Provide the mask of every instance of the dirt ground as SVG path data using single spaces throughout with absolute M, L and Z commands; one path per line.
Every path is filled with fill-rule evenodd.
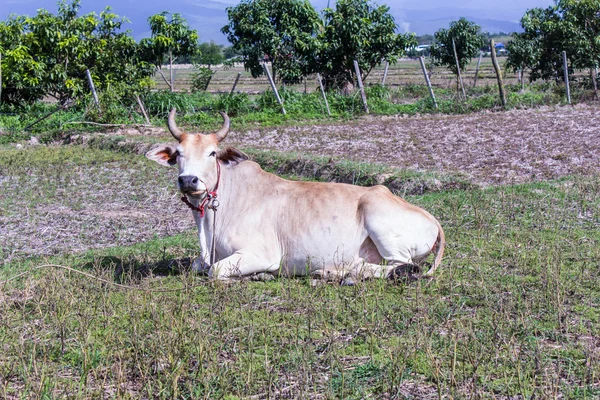
M 433 171 L 465 174 L 473 183 L 484 185 L 510 184 L 552 179 L 571 174 L 594 174 L 600 172 L 600 104 L 569 107 L 546 107 L 537 109 L 479 113 L 467 115 L 423 115 L 415 117 L 367 117 L 347 123 L 314 126 L 284 127 L 243 131 L 236 131 L 233 118 L 233 131 L 227 139 L 228 143 L 238 146 L 339 157 L 356 161 L 381 163 L 396 167 L 422 171 Z

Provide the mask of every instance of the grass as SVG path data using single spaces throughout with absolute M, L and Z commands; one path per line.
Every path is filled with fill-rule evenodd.
M 0 300 L 0 398 L 248 398 L 472 398 L 598 398 L 600 394 L 600 249 L 600 176 L 573 176 L 553 181 L 480 189 L 473 187 L 405 196 L 441 219 L 449 243 L 442 268 L 434 280 L 394 283 L 381 280 L 361 282 L 352 288 L 306 278 L 263 282 L 241 281 L 228 285 L 189 274 L 187 257 L 198 255 L 194 230 L 189 228 L 176 235 L 151 237 L 137 244 L 14 259 L 0 269 L 1 280 L 45 263 L 64 265 L 113 281 L 131 285 L 138 289 L 124 289 L 58 268 L 42 268 L 2 286 Z M 6 176 L 36 177 L 44 170 L 55 170 L 67 159 L 70 171 L 93 169 L 96 160 L 109 167 L 96 172 L 95 178 L 114 194 L 99 209 L 112 207 L 123 196 L 135 196 L 138 192 L 116 187 L 119 168 L 129 168 L 138 180 L 151 179 L 167 186 L 165 175 L 137 156 L 75 146 L 66 148 L 25 150 L 0 158 L 0 184 L 12 180 Z M 50 186 L 38 186 L 38 194 L 45 198 Z M 22 180 L 25 198 L 35 192 Z M 62 198 L 48 195 L 49 202 L 60 204 Z M 3 210 L 13 196 L 1 197 Z

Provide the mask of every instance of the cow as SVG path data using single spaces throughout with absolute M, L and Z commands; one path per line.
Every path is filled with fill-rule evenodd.
M 343 183 L 290 181 L 267 172 L 236 148 L 218 148 L 229 132 L 230 118 L 222 111 L 223 125 L 218 132 L 211 134 L 192 134 L 184 132 L 175 124 L 176 109 L 172 109 L 168 118 L 168 129 L 178 142 L 176 146 L 165 144 L 156 145 L 146 154 L 147 158 L 165 166 L 179 166 L 178 187 L 184 202 L 191 208 L 198 230 L 201 254 L 193 263 L 193 271 L 207 273 L 212 278 L 227 280 L 250 276 L 298 276 L 307 275 L 341 281 L 381 277 L 386 278 L 395 277 L 418 268 L 430 253 L 436 252 L 433 263 L 423 276 L 431 276 L 441 263 L 445 244 L 445 235 L 440 223 L 428 212 L 394 195 L 385 186 L 361 187 Z

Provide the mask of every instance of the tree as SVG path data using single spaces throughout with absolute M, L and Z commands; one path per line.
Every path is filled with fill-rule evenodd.
M 174 82 L 172 65 L 176 58 L 180 56 L 193 56 L 198 48 L 198 35 L 196 30 L 190 29 L 185 19 L 179 13 L 170 14 L 166 11 L 149 17 L 148 20 L 151 30 L 151 37 L 140 40 L 140 46 L 143 50 L 144 56 L 147 61 L 153 64 L 172 92 L 174 91 Z M 167 80 L 161 68 L 168 59 L 170 70 L 170 79 Z
M 573 33 L 563 31 L 566 29 L 557 6 L 553 6 L 545 9 L 539 8 L 528 10 L 522 18 L 520 22 L 524 32 L 515 34 L 514 38 L 522 47 L 526 47 L 532 50 L 531 56 L 532 58 L 530 79 L 534 81 L 538 79 L 559 81 L 563 79 L 563 65 L 561 53 L 566 50 L 565 32 L 568 36 Z M 508 61 L 510 65 L 519 63 L 517 59 L 520 55 L 518 52 L 516 55 L 509 54 Z
M 458 72 L 453 47 L 453 39 L 456 47 L 456 54 L 460 71 L 463 71 L 473 57 L 477 56 L 480 52 L 480 48 L 484 46 L 484 42 L 478 25 L 461 17 L 458 21 L 454 21 L 450 23 L 449 29 L 441 29 L 434 33 L 434 42 L 430 50 L 434 65 L 445 66 L 458 76 Z
M 221 29 L 232 45 L 232 49 L 239 54 L 246 70 L 250 71 L 253 77 L 264 75 L 262 61 L 272 62 L 273 75 L 285 83 L 297 83 L 305 76 L 314 70 L 314 55 L 319 47 L 315 36 L 321 25 L 320 17 L 308 0 L 242 0 L 237 6 L 227 8 L 229 23 Z
M 571 68 L 589 69 L 595 92 L 597 97 L 597 88 L 595 70 L 600 63 L 600 0 L 560 0 L 556 5 L 545 9 L 535 8 L 527 11 L 521 20 L 521 25 L 524 31 L 515 35 L 514 53 L 509 53 L 508 65 L 512 66 L 523 64 L 527 49 L 531 51 L 527 59 L 530 64 L 531 72 L 530 79 L 533 81 L 538 79 L 560 81 L 564 79 L 564 68 L 561 53 L 565 50 L 571 62 Z
M 222 64 L 224 60 L 223 49 L 223 45 L 217 45 L 212 41 L 210 42 L 204 42 L 199 45 L 198 55 L 192 59 L 193 61 L 200 64 L 207 65 L 209 69 L 212 65 Z
M 534 45 L 534 41 L 528 40 L 519 34 L 515 34 L 512 40 L 508 42 L 506 48 L 508 52 L 508 57 L 506 63 L 506 68 L 511 71 L 515 72 L 528 70 L 533 68 L 535 62 L 538 49 Z
M 596 98 L 598 98 L 597 80 L 596 71 L 600 64 L 600 0 L 561 0 L 558 5 L 559 11 L 562 14 L 564 23 L 567 25 L 562 31 L 572 32 L 566 38 L 569 55 L 575 67 L 583 69 L 588 67 L 593 85 Z
M 355 81 L 353 61 L 358 60 L 363 80 L 367 77 L 374 67 L 381 64 L 384 60 L 394 64 L 405 53 L 406 49 L 416 46 L 417 42 L 413 34 L 404 34 L 396 33 L 397 26 L 387 6 L 377 6 L 369 0 L 338 0 L 335 9 L 327 8 L 323 11 L 324 29 L 320 35 L 321 49 L 318 59 L 318 70 L 323 73 L 327 87 L 342 87 Z
M 226 46 L 225 48 L 224 46 L 223 52 L 224 58 L 227 60 L 236 57 L 240 55 L 236 50 L 234 50 L 233 46 Z
M 0 52 L 2 52 L 3 81 L 2 101 L 9 103 L 31 103 L 46 96 L 55 97 L 62 106 L 89 91 L 85 71 L 89 69 L 99 90 L 118 85 L 144 86 L 152 72 L 148 65 L 139 58 L 135 41 L 127 31 L 122 31 L 122 26 L 127 20 L 111 13 L 109 7 L 98 16 L 94 13 L 78 16 L 81 1 L 75 0 L 71 3 L 59 2 L 57 16 L 41 8 L 35 17 L 13 16 L 0 24 Z

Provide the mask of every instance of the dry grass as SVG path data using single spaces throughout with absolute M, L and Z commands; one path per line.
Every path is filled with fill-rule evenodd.
M 572 174 L 597 174 L 600 170 L 600 104 L 590 104 L 571 107 L 545 107 L 540 109 L 516 110 L 505 112 L 486 112 L 467 115 L 422 115 L 414 117 L 365 117 L 350 123 L 335 123 L 328 125 L 314 125 L 256 129 L 232 133 L 228 141 L 239 146 L 338 157 L 361 162 L 378 163 L 411 170 L 466 174 L 475 183 L 485 185 L 510 184 L 552 179 Z

